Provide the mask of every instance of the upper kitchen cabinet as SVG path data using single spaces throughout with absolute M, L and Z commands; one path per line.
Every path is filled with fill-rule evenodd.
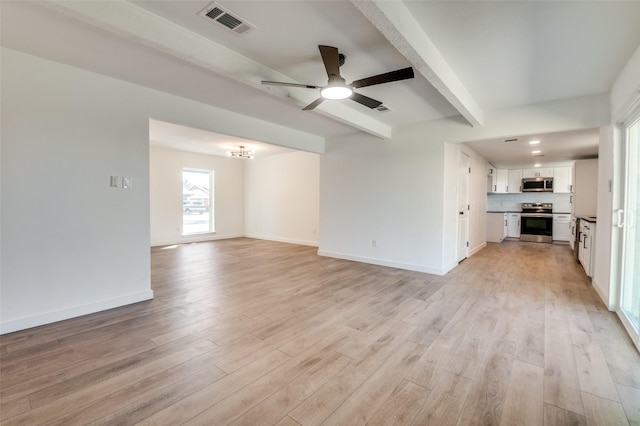
M 573 167 L 557 167 L 553 169 L 554 184 L 553 185 L 554 193 L 573 193 Z
M 587 160 L 577 160 L 574 166 L 575 176 L 573 184 L 572 213 L 578 216 L 597 216 L 597 191 L 598 169 L 598 159 L 589 159 Z
M 492 193 L 507 193 L 508 181 L 508 170 L 504 169 L 494 169 L 493 175 L 488 177 L 488 188 L 487 192 Z
M 552 168 L 534 168 L 530 169 L 523 169 L 522 172 L 522 178 L 548 177 L 554 177 L 554 169 Z
M 508 176 L 507 193 L 522 193 L 522 169 L 509 169 L 508 172 Z

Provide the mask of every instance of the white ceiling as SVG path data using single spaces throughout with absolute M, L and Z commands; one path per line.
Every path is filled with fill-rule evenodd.
M 493 110 L 567 98 L 606 93 L 620 71 L 640 43 L 640 1 L 450 1 L 319 0 L 297 1 L 239 0 L 218 2 L 257 28 L 245 36 L 237 36 L 197 15 L 210 1 L 168 0 L 146 1 L 47 1 L 41 3 L 1 0 L 2 45 L 234 111 L 324 137 L 363 131 L 387 138 L 394 126 L 461 115 L 473 125 L 481 125 L 485 115 Z M 413 65 L 416 79 L 359 89 L 362 94 L 381 100 L 391 112 L 376 112 L 349 100 L 325 102 L 313 112 L 300 109 L 319 96 L 315 90 L 261 86 L 262 79 L 324 85 L 327 77 L 316 45 L 334 45 L 348 58 L 340 73 L 349 81 Z M 484 149 L 476 142 L 472 146 L 495 164 L 523 162 L 522 158 L 506 149 L 492 149 L 488 140 Z M 552 144 L 562 158 L 584 156 L 583 147 L 562 138 Z M 155 139 L 177 139 L 173 127 L 164 138 L 159 132 Z M 550 148 L 546 160 L 554 158 Z
M 585 130 L 540 134 L 469 142 L 465 143 L 485 158 L 490 159 L 490 163 L 497 168 L 532 168 L 536 163 L 546 166 L 557 166 L 569 164 L 574 160 L 598 157 L 599 129 L 585 129 Z M 531 141 L 539 141 L 539 144 L 530 144 Z

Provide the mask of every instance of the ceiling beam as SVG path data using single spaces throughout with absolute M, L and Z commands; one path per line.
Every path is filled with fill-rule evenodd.
M 193 32 L 173 23 L 129 2 L 121 1 L 73 1 L 52 0 L 38 3 L 79 20 L 146 46 L 176 57 L 262 91 L 285 99 L 292 100 L 301 106 L 307 105 L 317 98 L 319 94 L 303 93 L 302 91 L 274 90 L 261 84 L 261 80 L 284 81 L 296 82 L 295 80 Z M 316 108 L 317 112 L 362 131 L 384 139 L 390 139 L 393 131 L 391 127 L 343 103 L 335 102 L 326 102 Z
M 484 122 L 484 115 L 482 110 L 445 60 L 431 40 L 406 7 L 401 0 L 350 0 L 354 5 L 390 42 L 400 53 L 404 55 L 419 73 L 424 76 L 465 119 L 473 126 L 482 126 Z

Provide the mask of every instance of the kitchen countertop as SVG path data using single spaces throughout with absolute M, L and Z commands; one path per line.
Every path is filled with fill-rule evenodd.
M 588 222 L 596 223 L 597 221 L 597 217 L 593 216 L 577 216 L 582 220 L 584 220 Z
M 485 213 L 522 213 L 522 211 L 521 210 L 515 211 L 507 210 L 505 211 L 488 211 Z M 559 212 L 553 211 L 552 214 L 572 214 L 569 212 Z M 587 219 L 585 218 L 585 220 L 589 220 Z M 594 220 L 592 221 L 595 221 L 595 217 Z

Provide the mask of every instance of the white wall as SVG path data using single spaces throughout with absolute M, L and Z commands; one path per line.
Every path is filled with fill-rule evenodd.
M 419 128 L 406 127 L 397 132 L 392 141 L 384 141 L 368 135 L 359 134 L 328 140 L 325 153 L 321 158 L 320 189 L 320 246 L 319 254 L 433 273 L 442 273 L 442 211 L 444 163 L 444 143 L 414 143 L 421 139 Z
M 203 104 L 8 49 L 1 48 L 1 77 L 2 138 L 1 175 L 1 273 L 0 332 L 4 333 L 152 298 L 150 283 L 149 152 L 148 122 L 151 118 L 295 148 L 301 145 L 319 152 L 324 151 L 324 142 L 321 138 Z M 109 188 L 110 175 L 132 177 L 133 187 L 128 190 Z
M 595 272 L 593 279 L 594 287 L 610 310 L 616 310 L 618 302 L 618 288 L 619 278 L 617 274 L 617 262 L 619 254 L 621 230 L 614 226 L 615 217 L 614 212 L 622 207 L 622 162 L 621 154 L 622 136 L 618 124 L 630 111 L 633 106 L 633 102 L 640 100 L 640 45 L 636 50 L 614 83 L 610 92 L 610 103 L 611 115 L 609 123 L 601 129 L 601 139 L 599 153 L 597 222 Z M 609 180 L 612 184 L 614 190 L 609 192 Z
M 457 215 L 454 189 L 456 180 L 457 160 L 454 147 L 445 148 L 446 142 L 463 142 L 526 134 L 545 133 L 599 127 L 609 122 L 608 98 L 603 95 L 564 100 L 493 112 L 487 115 L 485 127 L 472 127 L 459 117 L 396 128 L 391 140 L 383 141 L 367 135 L 352 135 L 328 140 L 321 161 L 320 193 L 321 199 L 319 254 L 439 274 L 444 274 L 455 264 L 456 232 Z M 481 238 L 479 227 L 485 227 L 481 212 L 477 214 L 478 227 L 474 226 L 470 233 L 478 232 L 474 238 Z M 470 240 L 471 252 L 485 241 Z M 482 193 L 486 194 L 486 175 L 477 184 L 483 186 Z M 474 167 L 484 169 L 484 163 L 476 158 Z
M 302 152 L 294 152 L 253 159 L 245 164 L 245 232 L 248 237 L 315 246 L 318 246 L 319 206 L 319 174 L 320 160 L 318 154 Z
M 227 238 L 240 237 L 244 235 L 244 160 L 174 150 L 152 146 L 149 153 L 150 175 L 150 213 L 151 245 L 153 246 Z M 214 171 L 214 184 L 213 195 L 215 234 L 206 234 L 185 236 L 181 236 L 182 212 L 182 171 L 184 167 Z
M 613 193 L 609 184 L 613 179 L 614 168 L 613 137 L 612 126 L 601 127 L 598 164 L 597 214 L 595 257 L 592 284 L 606 305 L 611 309 L 615 308 L 616 297 L 612 297 L 609 287 L 611 268 L 612 221 L 613 213 L 612 209 L 613 201 Z

